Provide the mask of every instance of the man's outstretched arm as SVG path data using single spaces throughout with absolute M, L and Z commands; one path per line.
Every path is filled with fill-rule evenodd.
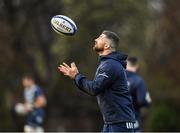
M 112 73 L 111 71 L 104 67 L 101 69 L 99 71 L 94 80 L 88 80 L 86 77 L 79 73 L 77 68 L 75 64 L 76 63 L 71 63 L 71 67 L 64 63 L 62 64 L 64 65 L 60 65 L 59 70 L 65 75 L 75 80 L 75 83 L 79 89 L 91 95 L 97 95 L 103 90 L 107 88 L 111 85 L 112 79 Z

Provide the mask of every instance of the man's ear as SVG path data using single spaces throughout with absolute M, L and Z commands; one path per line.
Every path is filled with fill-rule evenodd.
M 105 49 L 109 49 L 110 47 L 111 46 L 107 43 L 105 43 L 104 47 Z

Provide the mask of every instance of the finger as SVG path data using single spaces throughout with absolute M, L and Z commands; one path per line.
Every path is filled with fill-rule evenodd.
M 61 68 L 66 70 L 67 71 L 70 69 L 63 65 L 60 65 Z
M 64 68 L 65 67 L 66 69 L 66 66 L 62 64 L 60 64 L 59 67 L 63 67 Z
M 63 62 L 63 64 L 66 68 L 70 68 L 70 66 Z
M 71 64 L 71 67 L 76 67 L 76 65 L 73 61 Z
M 61 70 L 64 68 L 60 66 L 59 65 L 58 69 Z
M 63 73 L 66 73 L 66 70 L 65 70 L 60 67 L 58 67 L 59 71 Z
M 64 73 L 63 74 L 63 75 L 68 76 L 68 73 L 60 69 L 60 72 Z
M 64 73 L 65 76 L 70 76 L 66 73 Z
M 62 73 L 67 73 L 68 71 L 69 70 L 65 67 L 63 66 L 59 66 L 61 67 L 58 67 L 59 71 L 64 72 Z

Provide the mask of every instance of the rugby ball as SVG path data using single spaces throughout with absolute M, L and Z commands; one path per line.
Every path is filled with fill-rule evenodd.
M 51 25 L 55 32 L 59 33 L 57 34 L 70 35 L 74 35 L 76 33 L 77 29 L 77 27 L 74 21 L 68 17 L 63 15 L 58 15 L 54 16 L 51 20 Z
M 17 103 L 15 106 L 15 112 L 19 115 L 26 115 L 27 113 L 27 112 L 23 103 Z

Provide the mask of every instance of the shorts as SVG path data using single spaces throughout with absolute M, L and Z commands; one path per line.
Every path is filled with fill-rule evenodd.
M 26 122 L 26 125 L 29 125 L 33 127 L 42 126 L 42 125 L 44 121 L 44 112 L 41 111 L 41 110 L 38 110 L 34 111 L 29 114 L 28 114 Z

